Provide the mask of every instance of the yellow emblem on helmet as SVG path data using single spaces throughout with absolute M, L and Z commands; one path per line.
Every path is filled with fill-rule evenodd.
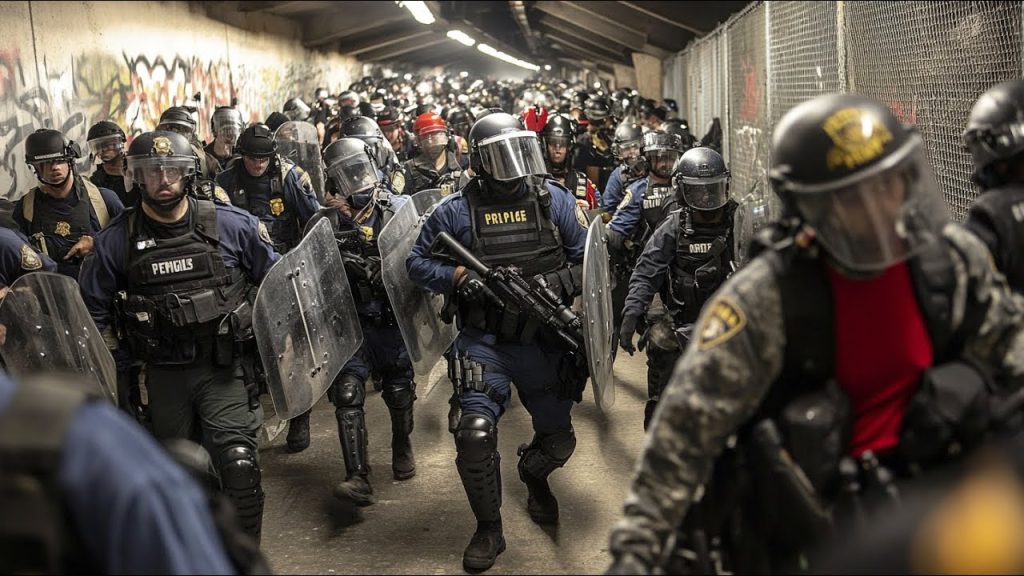
M 884 150 L 885 144 L 893 140 L 893 135 L 885 125 L 874 115 L 856 107 L 852 107 L 839 110 L 826 119 L 822 127 L 835 146 L 827 152 L 827 166 L 830 171 L 839 168 L 851 170 L 868 163 L 880 156 Z
M 152 154 L 162 156 L 170 156 L 173 152 L 171 142 L 169 138 L 162 136 L 157 136 L 153 141 Z

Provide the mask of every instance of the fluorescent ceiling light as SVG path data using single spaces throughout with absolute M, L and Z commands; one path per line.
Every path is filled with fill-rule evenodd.
M 478 50 L 488 55 L 517 66 L 533 71 L 540 71 L 540 66 L 522 60 L 494 48 L 486 44 L 477 45 Z
M 449 30 L 447 33 L 447 37 L 454 40 L 458 41 L 466 46 L 471 47 L 476 44 L 475 40 L 463 32 L 459 30 Z
M 545 64 L 543 68 L 544 68 L 545 71 L 549 71 L 552 69 L 551 65 L 547 64 Z
M 403 6 L 408 9 L 415 19 L 422 24 L 432 24 L 435 22 L 435 18 L 425 3 L 426 2 L 420 1 L 409 0 L 397 2 L 398 6 Z

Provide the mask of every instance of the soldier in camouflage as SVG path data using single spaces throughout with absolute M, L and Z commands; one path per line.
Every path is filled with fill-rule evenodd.
M 798 105 L 781 120 L 774 134 L 771 179 L 787 209 L 786 225 L 777 225 L 765 250 L 730 278 L 705 307 L 693 337 L 661 399 L 625 505 L 625 516 L 613 529 L 609 544 L 614 561 L 608 573 L 648 573 L 665 568 L 681 530 L 719 489 L 721 460 L 763 423 L 786 425 L 784 408 L 810 392 L 838 390 L 832 397 L 837 415 L 848 409 L 847 432 L 838 435 L 836 463 L 822 473 L 797 461 L 813 488 L 812 499 L 834 500 L 821 478 L 865 474 L 864 461 L 900 474 L 949 459 L 951 445 L 939 439 L 949 430 L 923 428 L 936 389 L 954 387 L 952 396 L 969 397 L 994 407 L 983 432 L 1007 423 L 1020 407 L 1004 399 L 1020 390 L 1024 369 L 1023 307 L 994 268 L 985 247 L 969 233 L 948 222 L 920 136 L 902 127 L 886 106 L 864 96 L 828 94 Z M 780 560 L 776 545 L 797 520 L 792 510 L 783 506 L 776 519 L 762 514 L 745 527 L 769 553 L 767 562 L 753 565 L 744 554 L 735 555 L 735 571 L 796 569 Z M 979 436 L 964 433 L 974 407 L 962 406 L 962 420 L 951 424 L 967 452 Z M 976 378 L 960 359 L 969 359 L 989 373 L 989 381 Z M 790 541 L 787 553 L 813 543 L 806 531 Z M 756 493 L 775 487 L 755 478 L 751 489 Z M 941 377 L 951 365 L 963 368 L 954 379 Z M 793 460 L 799 460 L 792 436 L 786 436 Z M 775 504 L 753 497 L 752 506 Z M 858 459 L 851 472 L 843 463 Z M 887 319 L 880 331 L 877 318 Z

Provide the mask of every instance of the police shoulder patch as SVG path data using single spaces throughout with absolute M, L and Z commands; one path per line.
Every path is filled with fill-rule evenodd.
M 21 266 L 23 270 L 32 271 L 41 269 L 43 265 L 42 261 L 33 249 L 29 245 L 25 244 L 21 248 Z
M 698 337 L 698 349 L 707 350 L 715 347 L 727 341 L 743 330 L 746 324 L 746 318 L 745 314 L 735 301 L 728 297 L 720 296 L 713 301 L 704 315 L 697 331 Z
M 580 206 L 576 204 L 575 211 L 576 219 L 580 226 L 586 230 L 589 226 L 589 222 L 587 214 L 585 210 Z
M 401 169 L 398 169 L 393 172 L 391 176 L 391 181 L 392 189 L 395 194 L 401 194 L 404 190 L 406 183 L 405 175 Z
M 230 198 L 222 187 L 215 185 L 213 195 L 215 201 L 228 205 L 232 204 Z
M 621 201 L 618 206 L 618 209 L 624 208 L 632 203 L 633 195 L 632 190 L 627 190 Z
M 258 233 L 260 240 L 269 245 L 273 246 L 273 242 L 266 226 L 261 220 L 258 224 Z

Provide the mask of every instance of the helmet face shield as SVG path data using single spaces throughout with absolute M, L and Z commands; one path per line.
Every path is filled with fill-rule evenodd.
M 680 185 L 683 198 L 687 205 L 696 210 L 716 210 L 724 206 L 729 199 L 727 178 L 723 178 L 716 181 L 703 180 L 698 183 L 689 183 L 689 179 L 681 179 Z
M 378 172 L 369 157 L 364 153 L 350 155 L 340 158 L 333 162 L 326 168 L 326 175 L 334 184 L 337 191 L 342 197 L 347 198 L 357 193 L 372 189 L 380 182 Z
M 923 247 L 938 240 L 948 217 L 935 177 L 926 157 L 920 136 L 914 135 L 901 152 L 893 155 L 893 160 L 880 165 L 867 176 L 826 190 L 808 191 L 792 190 L 797 208 L 808 224 L 815 229 L 817 238 L 834 261 L 843 268 L 856 273 L 877 273 L 916 254 Z
M 529 131 L 516 131 L 497 135 L 483 140 L 477 145 L 483 167 L 490 176 L 496 180 L 507 181 L 515 180 L 530 175 L 538 175 L 546 173 L 544 158 L 536 133 Z
M 91 154 L 103 161 L 108 161 L 122 154 L 125 149 L 125 139 L 118 134 L 113 134 L 97 138 L 88 141 Z
M 157 127 L 158 130 L 164 130 L 174 132 L 183 136 L 188 139 L 191 139 L 196 128 L 192 125 L 182 121 L 170 120 L 166 120 Z
M 228 123 L 217 127 L 215 134 L 216 138 L 218 138 L 233 145 L 237 143 L 237 141 L 241 134 L 242 130 L 241 124 Z
M 624 163 L 628 160 L 639 156 L 641 152 L 641 142 L 638 140 L 634 140 L 620 143 L 614 143 L 612 146 L 613 155 L 618 159 L 620 163 Z
M 679 150 L 669 149 L 658 149 L 645 152 L 645 156 L 647 157 L 651 173 L 662 178 L 669 178 L 676 163 L 682 154 Z
M 137 183 L 145 194 L 156 192 L 162 187 L 167 188 L 173 188 L 177 191 L 181 191 L 184 180 L 196 175 L 196 166 L 195 159 L 191 157 L 154 157 L 150 156 L 136 157 L 128 156 L 127 161 L 127 169 L 124 174 L 125 190 L 131 190 Z

